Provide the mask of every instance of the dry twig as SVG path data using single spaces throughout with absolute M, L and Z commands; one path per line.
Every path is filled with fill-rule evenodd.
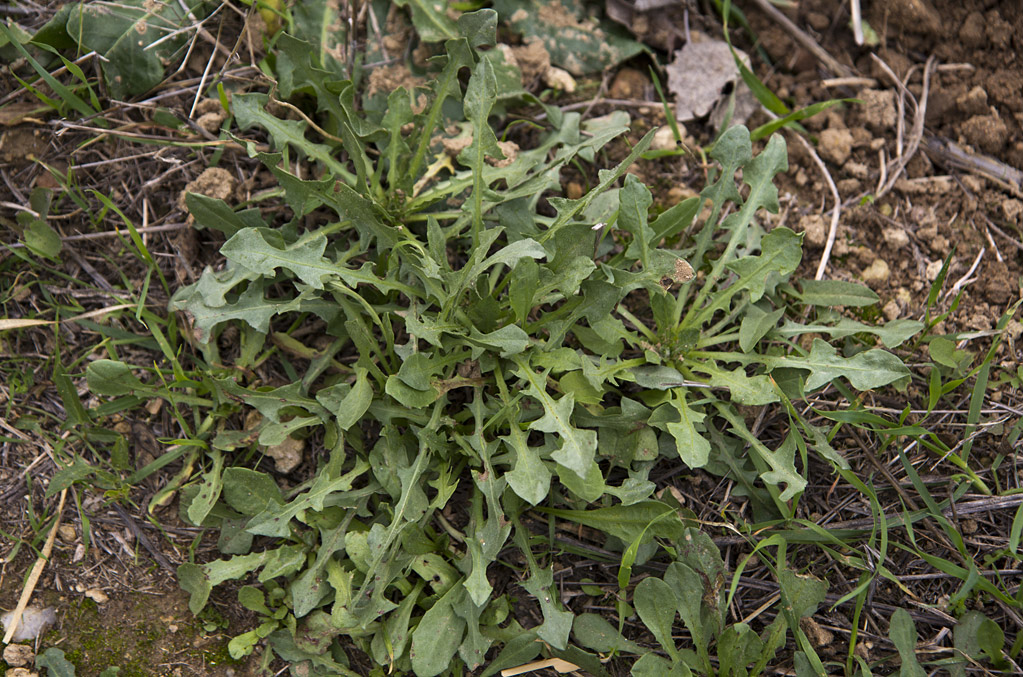
M 835 59 L 814 40 L 767 0 L 754 0 L 759 8 L 788 32 L 798 42 L 815 56 L 829 71 L 838 76 L 845 77 L 851 77 L 855 75 L 854 71 Z
M 984 177 L 1012 193 L 1015 197 L 1023 197 L 1023 172 L 987 155 L 971 153 L 949 140 L 929 135 L 924 140 L 924 150 L 930 158 L 947 167 L 958 169 Z
M 836 185 L 825 164 L 807 140 L 800 134 L 794 132 L 794 135 L 804 147 L 820 170 L 830 190 L 834 202 L 827 240 L 815 275 L 815 280 L 822 280 L 827 267 L 837 234 L 837 228 L 840 220 L 842 201 Z M 778 117 L 771 112 L 763 109 L 765 113 L 774 119 Z
M 65 504 L 67 489 L 61 491 L 59 503 L 54 521 L 41 552 L 34 565 L 27 579 L 18 602 L 3 639 L 3 644 L 9 644 L 18 628 L 20 622 L 52 551 L 54 543 L 61 521 L 62 512 Z
M 897 77 L 890 67 L 872 53 L 871 56 L 891 78 L 900 91 L 900 103 L 905 98 L 909 98 L 915 105 L 913 123 L 908 143 L 904 152 L 899 144 L 899 153 L 898 157 L 889 173 L 887 181 L 877 193 L 876 197 L 880 198 L 892 189 L 906 167 L 915 154 L 923 137 L 925 117 L 930 85 L 930 77 L 935 68 L 935 56 L 929 57 L 924 67 L 923 78 L 923 86 L 920 100 L 916 101 L 907 88 L 905 83 Z M 906 77 L 907 82 L 913 71 L 911 68 Z M 899 115 L 900 129 L 903 116 Z

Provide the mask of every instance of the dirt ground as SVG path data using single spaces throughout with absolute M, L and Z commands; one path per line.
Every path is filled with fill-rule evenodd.
M 820 115 L 805 125 L 820 137 L 819 152 L 829 167 L 844 206 L 830 275 L 863 280 L 896 307 L 884 305 L 888 318 L 918 313 L 937 264 L 955 249 L 949 280 L 959 280 L 969 273 L 961 313 L 947 330 L 987 330 L 1019 295 L 1021 243 L 1018 230 L 1023 204 L 1018 168 L 1023 166 L 1023 73 L 1017 57 L 1023 25 L 1023 8 L 1017 3 L 900 2 L 871 4 L 866 17 L 887 45 L 871 52 L 857 48 L 843 18 L 836 14 L 833 2 L 801 2 L 797 21 L 837 59 L 877 83 L 847 87 L 826 87 L 810 54 L 792 43 L 790 36 L 762 15 L 750 14 L 766 51 L 777 60 L 778 72 L 767 81 L 782 96 L 786 91 L 805 103 L 850 95 L 864 102 Z M 833 208 L 823 176 L 797 144 L 791 144 L 794 185 L 790 186 L 800 210 L 796 223 L 804 227 L 810 245 L 820 247 L 819 205 Z M 979 160 L 1013 178 L 997 182 L 998 175 L 964 171 L 944 150 L 951 141 L 981 166 Z M 922 137 L 911 127 L 917 110 L 907 101 L 904 116 L 899 115 L 899 89 L 891 74 L 901 79 L 923 113 Z M 882 181 L 881 155 L 886 153 L 888 173 L 897 165 L 900 144 L 908 158 L 902 179 Z M 873 195 L 873 204 L 861 204 L 866 195 Z M 886 193 L 876 187 L 892 185 Z M 926 99 L 921 95 L 929 79 Z
M 1023 73 L 1017 55 L 1023 23 L 1023 6 L 1010 2 L 914 2 L 871 3 L 865 17 L 882 39 L 877 48 L 857 47 L 841 2 L 805 0 L 786 15 L 848 71 L 834 74 L 772 17 L 746 7 L 750 21 L 773 66 L 760 65 L 758 74 L 781 99 L 793 102 L 792 109 L 831 99 L 855 99 L 859 102 L 836 106 L 802 123 L 817 140 L 816 151 L 840 197 L 840 219 L 826 274 L 830 278 L 862 281 L 880 294 L 887 319 L 918 315 L 942 260 L 954 249 L 948 280 L 963 280 L 965 312 L 952 319 L 942 331 L 987 330 L 1019 295 L 1023 177 Z M 827 177 L 805 146 L 787 134 L 790 170 L 780 180 L 783 208 L 777 221 L 805 233 L 805 269 L 815 271 L 826 243 L 835 199 Z M 627 99 L 650 89 L 650 81 L 641 71 L 628 69 L 611 80 L 610 97 Z M 677 168 L 684 182 L 665 187 L 662 197 L 670 203 L 700 188 L 702 177 L 689 161 Z M 697 142 L 705 143 L 713 131 L 701 120 L 686 126 Z M 640 110 L 640 124 L 665 124 L 656 107 Z M 679 178 L 662 174 L 659 167 L 639 167 L 647 180 Z M 756 112 L 747 123 L 751 128 L 770 119 Z
M 837 190 L 841 212 L 826 271 L 828 278 L 863 281 L 881 296 L 880 310 L 887 319 L 919 317 L 942 261 L 953 252 L 948 281 L 965 291 L 960 308 L 938 331 L 987 331 L 1019 296 L 1023 261 L 1023 186 L 1019 170 L 1023 164 L 1023 4 L 1013 1 L 894 0 L 867 4 L 864 16 L 881 40 L 876 47 L 856 46 L 845 1 L 802 0 L 784 15 L 845 69 L 833 73 L 784 26 L 752 2 L 740 2 L 760 42 L 753 46 L 735 31 L 736 44 L 754 55 L 752 66 L 770 88 L 795 108 L 834 98 L 854 98 L 862 102 L 835 107 L 803 123 L 817 142 L 816 157 L 789 132 L 790 169 L 781 179 L 782 210 L 775 220 L 805 233 L 804 275 L 812 277 L 825 251 Z M 32 602 L 57 609 L 57 622 L 38 644 L 39 650 L 57 646 L 79 665 L 78 675 L 97 675 L 108 666 L 122 666 L 121 675 L 256 675 L 256 661 L 231 662 L 225 647 L 228 638 L 252 627 L 253 618 L 238 607 L 231 591 L 215 591 L 211 609 L 194 619 L 172 573 L 193 552 L 198 560 L 215 555 L 215 538 L 178 520 L 175 505 L 146 516 L 145 508 L 161 482 L 155 477 L 123 491 L 120 511 L 100 492 L 73 488 L 64 511 L 64 524 Z M 188 229 L 178 199 L 181 190 L 204 171 L 216 146 L 196 151 L 169 148 L 136 160 L 139 148 L 123 141 L 83 144 L 91 137 L 71 130 L 57 138 L 49 125 L 29 120 L 0 128 L 0 201 L 21 202 L 31 186 L 54 186 L 52 178 L 31 156 L 60 169 L 74 162 L 78 184 L 109 189 L 129 218 L 156 228 L 144 234 L 147 245 L 179 283 L 190 283 L 217 251 L 215 235 Z M 43 495 L 56 467 L 27 421 L 7 421 L 0 432 L 1 609 L 12 609 L 47 534 L 34 531 L 31 523 L 55 508 L 55 498 Z M 51 328 L 0 335 L 0 358 L 17 364 L 0 388 L 4 411 L 61 410 L 47 364 L 58 344 Z M 642 56 L 623 67 L 579 83 L 591 100 L 575 97 L 564 102 L 601 114 L 627 104 L 640 132 L 665 123 Z M 102 289 L 107 279 L 141 281 L 142 269 L 110 238 L 67 241 L 63 274 L 91 278 Z M 703 169 L 690 157 L 640 162 L 635 171 L 650 183 L 661 206 L 673 204 L 703 187 Z M 124 420 L 136 468 L 153 459 L 148 450 L 171 424 L 166 410 L 155 409 L 147 420 Z M 226 146 L 239 190 L 259 190 L 263 176 L 241 152 Z M 1014 324 L 995 362 L 1008 370 L 1020 362 L 1020 324 Z M 978 517 L 978 542 L 1007 533 L 1011 513 Z M 91 339 L 69 326 L 58 339 L 72 356 Z M 992 394 L 992 401 L 1019 410 L 1021 393 L 1009 383 Z M 710 143 L 714 130 L 702 119 L 685 125 L 692 143 Z M 25 287 L 24 297 L 8 299 L 8 310 L 41 294 L 71 294 L 67 289 Z M 199 76 L 210 53 L 202 44 L 181 79 Z M 58 225 L 65 236 L 89 232 L 93 227 L 72 217 Z M 1001 451 L 997 437 L 979 440 L 975 454 L 992 458 Z M 194 89 L 160 103 L 187 113 Z M 879 587 L 876 604 L 899 603 L 900 591 Z M 921 635 L 937 634 L 941 621 L 922 613 Z M 689 20 L 709 33 L 714 26 L 693 8 Z M 3 275 L 14 275 L 10 251 L 0 252 Z M 155 308 L 168 301 L 154 284 L 148 301 Z M 16 84 L 7 72 L 0 77 L 0 92 Z M 139 120 L 132 110 L 115 113 L 128 124 Z M 844 609 L 824 621 L 842 627 Z M 564 175 L 570 197 L 580 178 Z M 959 432 L 953 415 L 942 435 Z M 752 127 L 769 119 L 756 112 L 748 124 Z M 2 230 L 4 243 L 17 241 L 10 228 Z M 598 90 L 619 104 L 591 99 Z M 913 588 L 925 599 L 930 593 L 921 582 Z M 759 45 L 771 60 L 770 65 L 755 54 Z M 50 429 L 44 437 L 58 439 L 62 431 Z M 89 544 L 82 536 L 88 520 Z

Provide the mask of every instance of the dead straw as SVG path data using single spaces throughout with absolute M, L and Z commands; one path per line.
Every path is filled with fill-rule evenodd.
M 34 565 L 26 582 L 3 640 L 3 644 L 9 644 L 18 628 L 36 586 L 50 557 L 61 520 L 67 492 L 66 487 L 61 493 L 55 519 L 41 552 Z

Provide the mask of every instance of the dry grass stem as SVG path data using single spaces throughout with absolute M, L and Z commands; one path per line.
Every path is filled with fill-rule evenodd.
M 928 59 L 923 69 L 923 83 L 920 101 L 916 101 L 908 91 L 906 84 L 913 73 L 914 69 L 907 73 L 906 82 L 901 81 L 882 60 L 872 53 L 871 56 L 889 75 L 900 91 L 900 132 L 903 118 L 901 112 L 903 108 L 902 102 L 904 98 L 909 98 L 915 105 L 913 122 L 908 141 L 903 152 L 901 139 L 898 144 L 899 152 L 893 167 L 889 172 L 887 181 L 877 193 L 876 198 L 882 197 L 893 188 L 919 147 L 924 134 L 924 124 L 929 93 L 931 75 L 934 71 L 936 57 L 932 55 Z
M 27 579 L 3 640 L 3 644 L 9 644 L 17 630 L 24 612 L 27 607 L 36 586 L 50 557 L 60 524 L 66 497 L 67 489 L 63 489 L 60 495 L 59 503 L 54 521 L 40 555 L 37 559 Z
M 801 45 L 810 52 L 833 74 L 843 77 L 852 77 L 856 75 L 853 70 L 841 63 L 820 46 L 814 39 L 807 34 L 767 0 L 754 0 L 759 8 L 787 32 Z

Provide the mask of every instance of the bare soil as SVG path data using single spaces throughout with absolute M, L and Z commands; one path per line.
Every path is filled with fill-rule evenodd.
M 983 156 L 1014 168 L 1023 167 L 1023 73 L 1018 58 L 1023 10 L 1017 3 L 896 2 L 872 4 L 866 18 L 879 33 L 883 46 L 873 51 L 856 47 L 847 20 L 832 2 L 803 2 L 793 19 L 840 61 L 877 83 L 850 87 L 827 87 L 811 55 L 791 41 L 790 36 L 764 16 L 751 12 L 751 20 L 778 69 L 766 82 L 781 96 L 790 95 L 803 105 L 837 96 L 858 98 L 865 103 L 827 112 L 805 124 L 820 140 L 819 150 L 848 208 L 839 227 L 831 275 L 862 279 L 886 298 L 897 301 L 901 313 L 918 312 L 936 264 L 955 249 L 949 278 L 959 281 L 980 257 L 961 305 L 970 312 L 959 315 L 947 329 L 987 329 L 1019 295 L 1021 188 L 1017 182 L 998 183 L 975 172 L 961 172 L 937 148 L 950 141 L 974 157 Z M 789 189 L 801 198 L 801 216 L 823 199 L 831 209 L 827 185 L 798 144 L 790 144 L 795 183 Z M 880 154 L 885 153 L 888 172 L 902 145 L 905 158 L 916 143 L 917 152 L 906 161 L 904 174 L 883 197 L 877 187 L 881 178 Z M 924 112 L 922 138 L 914 139 L 912 102 L 904 102 L 904 115 L 899 115 L 900 86 L 891 77 L 899 77 Z M 927 61 L 934 58 L 926 100 L 922 97 Z M 865 274 L 880 258 L 890 274 Z M 811 245 L 820 244 L 820 238 L 807 235 Z M 865 196 L 875 196 L 872 204 L 861 204 Z

